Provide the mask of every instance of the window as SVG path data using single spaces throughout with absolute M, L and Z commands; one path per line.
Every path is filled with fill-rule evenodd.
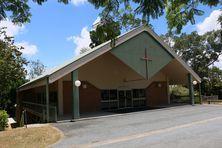
M 133 98 L 141 98 L 145 97 L 145 90 L 143 89 L 133 89 Z
M 110 90 L 110 95 L 109 93 L 110 100 L 117 100 L 117 90 L 113 89 L 115 90 Z
M 101 96 L 102 100 L 109 100 L 109 90 L 102 90 L 101 92 Z
M 134 107 L 141 107 L 146 105 L 145 90 L 143 89 L 133 89 L 133 98 L 134 102 L 133 100 Z
M 110 90 L 102 90 L 101 92 L 101 96 L 102 110 L 107 110 L 114 109 L 118 108 L 117 91 L 116 89 L 112 89 Z

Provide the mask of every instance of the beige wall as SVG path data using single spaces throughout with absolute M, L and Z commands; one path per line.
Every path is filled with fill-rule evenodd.
M 173 60 L 162 69 L 161 72 L 168 76 L 169 82 L 170 85 L 185 84 L 189 83 L 188 82 L 188 76 L 187 76 L 189 72 L 182 66 L 181 65 L 178 61 L 174 59 L 175 60 Z M 194 80 L 198 81 L 196 80 L 193 76 L 193 80 Z
M 119 60 L 111 54 L 109 53 L 108 53 L 104 55 L 83 66 L 79 69 L 79 79 L 82 81 L 87 81 L 89 82 L 98 88 L 103 89 L 126 89 L 141 88 L 145 88 L 153 81 L 165 81 L 166 77 L 163 73 L 159 73 L 152 78 L 152 79 L 148 81 L 146 80 L 134 71 Z M 145 62 L 144 65 L 145 67 Z

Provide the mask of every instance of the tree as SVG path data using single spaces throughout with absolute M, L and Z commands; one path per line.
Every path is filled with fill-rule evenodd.
M 202 85 L 203 92 L 207 92 L 209 94 L 217 92 L 213 90 L 218 90 L 222 88 L 220 87 L 216 87 L 221 84 L 220 78 L 217 76 L 221 74 L 219 69 L 215 67 L 211 68 L 210 68 L 213 64 L 214 62 L 218 60 L 219 56 L 222 55 L 222 32 L 221 28 L 220 30 L 208 32 L 202 35 L 200 35 L 196 32 L 191 32 L 193 33 L 189 34 L 184 33 L 179 36 L 178 36 L 171 34 L 161 35 L 162 39 L 168 44 L 174 45 L 172 47 L 179 56 L 190 66 L 191 66 L 194 71 L 201 77 L 202 81 L 201 85 Z
M 89 46 L 92 48 L 101 44 L 111 39 L 112 39 L 112 43 L 114 44 L 115 42 L 115 38 L 122 33 L 120 31 L 120 27 L 119 23 L 116 22 L 111 19 L 109 20 L 102 20 L 100 21 L 102 22 L 97 25 L 95 30 L 90 31 L 90 37 L 92 42 L 91 42 Z
M 15 92 L 16 88 L 25 82 L 26 71 L 24 67 L 27 63 L 26 59 L 22 57 L 22 55 L 21 51 L 22 47 L 18 47 L 14 45 L 14 40 L 12 37 L 8 37 L 4 29 L 0 29 L 0 79 L 0 110 L 3 109 L 9 110 L 12 106 L 11 102 L 15 102 Z
M 28 4 L 28 0 L 0 0 L 0 21 L 1 21 L 7 18 L 11 18 L 12 22 L 17 23 L 15 24 L 20 24 L 28 22 L 30 22 L 31 15 L 30 8 Z M 48 0 L 33 0 L 33 2 L 35 2 L 40 5 L 41 5 Z M 61 3 L 67 4 L 69 0 L 57 0 L 59 2 L 63 2 Z
M 175 44 L 175 38 L 174 34 L 167 33 L 164 35 L 160 35 L 160 38 L 167 44 L 168 44 L 169 47 L 173 48 Z
M 107 40 L 106 38 L 104 41 L 104 35 L 110 39 L 115 39 L 121 30 L 127 30 L 135 27 L 142 24 L 150 25 L 150 19 L 157 19 L 165 13 L 169 31 L 170 33 L 173 32 L 180 33 L 183 27 L 189 22 L 194 25 L 195 21 L 195 16 L 199 16 L 204 14 L 203 10 L 198 9 L 198 5 L 203 5 L 211 7 L 221 5 L 221 0 L 159 0 L 104 0 L 87 0 L 97 9 L 101 10 L 100 16 L 102 21 L 102 27 L 104 32 L 100 33 L 101 28 L 92 32 L 92 40 L 96 40 L 94 43 L 93 41 L 91 45 L 101 43 Z M 10 17 L 14 23 L 22 23 L 29 22 L 31 17 L 30 8 L 28 4 L 28 0 L 18 1 L 20 0 L 0 0 L 0 21 Z M 48 0 L 31 0 L 35 2 L 40 5 L 41 5 Z M 56 0 L 61 3 L 68 4 L 70 0 Z M 111 24 L 116 24 L 108 29 L 105 29 Z M 102 39 L 101 41 L 97 41 L 96 38 Z
M 222 70 L 217 67 L 213 66 L 214 67 L 209 68 L 208 73 L 203 79 L 203 83 L 205 84 L 204 89 L 206 94 L 207 93 L 209 95 L 213 94 L 218 95 L 222 95 Z
M 180 56 L 192 67 L 194 71 L 198 73 L 201 78 L 202 78 L 207 75 L 208 69 L 208 67 L 212 65 L 214 62 L 218 60 L 218 58 L 222 53 L 222 46 L 221 29 L 217 31 L 207 32 L 206 34 L 202 35 L 198 35 L 197 32 L 192 32 L 191 34 L 187 34 L 183 33 L 180 37 L 175 37 L 175 44 L 173 48 L 175 49 L 176 53 Z
M 106 20 L 107 17 L 112 19 L 122 25 L 119 26 L 134 25 L 135 22 L 139 22 L 145 24 L 149 24 L 151 18 L 156 19 L 166 13 L 166 18 L 168 25 L 169 31 L 175 30 L 178 34 L 184 25 L 186 25 L 189 21 L 192 24 L 196 23 L 194 19 L 195 15 L 203 15 L 204 11 L 198 9 L 198 5 L 216 6 L 222 3 L 218 0 L 185 0 L 181 1 L 177 0 L 131 0 L 133 1 L 127 0 L 89 0 L 90 3 L 94 5 L 96 9 L 102 9 L 100 15 L 102 19 Z M 130 13 L 136 15 L 129 15 Z
M 44 73 L 46 69 L 46 65 L 45 67 L 42 62 L 38 59 L 39 60 L 34 61 L 30 61 L 29 64 L 29 74 L 28 72 L 29 78 L 30 80 L 35 78 L 40 75 Z
M 218 19 L 218 22 L 221 26 L 222 29 L 222 15 L 220 15 Z M 221 10 L 222 12 L 222 9 Z
M 166 18 L 168 26 L 169 34 L 174 33 L 180 33 L 183 27 L 189 22 L 192 24 L 195 24 L 195 20 L 194 18 L 196 15 L 199 16 L 204 14 L 204 11 L 198 9 L 198 5 L 216 6 L 220 4 L 219 0 L 187 0 L 183 1 L 173 0 L 135 0 L 131 1 L 127 0 L 89 0 L 90 3 L 94 5 L 96 9 L 102 9 L 102 12 L 100 14 L 101 20 L 107 22 L 107 21 L 116 23 L 118 27 L 109 27 L 109 30 L 101 29 L 95 30 L 90 33 L 92 42 L 91 45 L 98 45 L 108 40 L 113 39 L 118 36 L 120 31 L 123 29 L 129 29 L 134 28 L 142 24 L 144 25 L 151 26 L 150 19 L 157 19 L 165 13 L 166 13 Z M 103 28 L 106 28 L 107 24 L 102 23 Z M 108 36 L 111 31 L 113 36 Z
M 212 84 L 212 86 L 217 87 L 218 87 L 222 88 L 222 70 L 217 67 L 213 66 L 210 70 L 209 73 L 209 77 Z

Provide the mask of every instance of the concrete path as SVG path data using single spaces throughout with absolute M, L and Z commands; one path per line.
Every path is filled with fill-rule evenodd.
M 136 147 L 163 148 L 163 147 L 170 148 L 222 148 L 222 106 L 212 105 L 197 105 L 195 106 L 184 106 L 169 108 L 154 110 L 150 110 L 109 117 L 75 122 L 70 122 L 51 124 L 64 132 L 64 139 L 53 147 L 121 147 L 132 148 Z

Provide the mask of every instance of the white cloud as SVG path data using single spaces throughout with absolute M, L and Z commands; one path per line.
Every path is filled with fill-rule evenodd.
M 94 22 L 93 23 L 92 29 L 95 30 L 97 26 L 97 24 L 98 26 L 101 19 L 99 16 L 98 16 Z
M 6 32 L 7 35 L 10 36 L 15 36 L 23 32 L 25 28 L 25 26 L 23 25 L 19 26 L 21 25 L 16 25 L 12 23 L 9 19 L 5 19 L 7 20 L 0 21 L 0 28 L 5 27 L 7 27 Z
M 75 51 L 75 55 L 79 55 L 81 49 L 84 48 L 89 48 L 89 45 L 91 41 L 90 36 L 88 29 L 88 27 L 86 26 L 82 28 L 81 33 L 79 36 L 71 36 L 66 39 L 70 41 L 70 40 L 73 41 L 76 46 Z
M 216 66 L 222 70 L 222 55 L 218 58 L 218 62 L 216 62 L 215 61 L 214 66 Z
M 21 47 L 25 48 L 20 51 L 25 55 L 30 56 L 35 54 L 39 51 L 38 50 L 37 46 L 29 43 L 30 42 L 22 41 L 24 42 L 19 42 L 15 43 L 15 45 L 19 46 L 23 46 Z
M 87 0 L 71 0 L 71 3 L 76 6 L 83 4 L 87 2 Z
M 94 25 L 100 22 L 101 18 L 100 19 L 99 15 L 93 23 L 93 25 Z
M 196 25 L 198 33 L 201 35 L 207 32 L 220 29 L 220 25 L 217 20 L 218 20 L 218 18 L 222 13 L 222 11 L 220 10 L 215 10 L 209 15 L 211 16 L 206 17 L 203 22 L 201 22 Z
M 5 19 L 7 20 L 0 21 L 0 28 L 5 27 L 6 27 L 5 31 L 6 31 L 7 36 L 11 36 L 14 37 L 20 34 L 25 30 L 25 26 L 23 25 L 16 25 L 12 23 L 10 19 Z M 25 48 L 20 51 L 25 55 L 30 56 L 36 54 L 38 50 L 36 45 L 30 44 L 30 43 L 26 41 L 21 41 L 23 42 L 16 42 L 15 45 L 24 47 Z

